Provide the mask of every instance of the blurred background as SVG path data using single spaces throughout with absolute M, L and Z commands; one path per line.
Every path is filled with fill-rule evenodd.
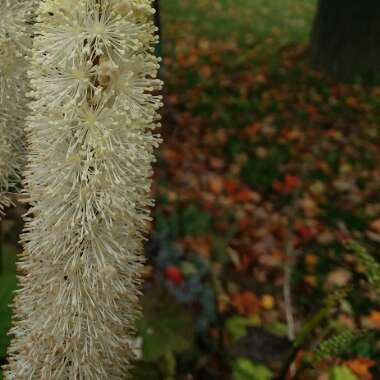
M 162 40 L 158 49 L 163 58 L 161 75 L 165 82 L 162 136 L 165 140 L 159 151 L 155 175 L 154 195 L 157 201 L 146 250 L 147 258 L 143 304 L 144 315 L 137 323 L 136 351 L 139 357 L 133 374 L 136 380 L 225 380 L 313 379 L 322 380 L 374 380 L 380 378 L 380 305 L 379 298 L 380 270 L 376 273 L 380 240 L 380 29 L 380 5 L 376 1 L 334 0 L 247 0 L 160 0 L 156 21 L 161 26 Z M 0 297 L 0 358 L 5 363 L 11 312 L 8 307 L 16 286 L 15 267 L 23 209 L 20 205 L 10 210 L 1 224 Z M 343 242 L 352 238 L 360 242 L 371 254 L 364 263 Z

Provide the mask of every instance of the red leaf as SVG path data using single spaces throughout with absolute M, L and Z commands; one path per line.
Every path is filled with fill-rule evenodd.
M 166 278 L 171 282 L 176 285 L 181 285 L 183 282 L 184 281 L 182 273 L 176 266 L 167 266 L 165 272 Z
M 245 188 L 242 189 L 236 194 L 235 199 L 238 202 L 246 202 L 251 201 L 253 197 L 253 193 L 250 189 L 245 187 Z
M 228 194 L 231 195 L 236 193 L 238 186 L 236 182 L 236 181 L 230 179 L 226 179 L 224 182 L 224 186 Z
M 307 227 L 299 227 L 297 230 L 298 235 L 304 240 L 307 241 L 311 240 L 315 235 L 315 233 L 311 228 Z
M 292 175 L 286 175 L 284 181 L 284 191 L 287 192 L 291 192 L 297 188 L 300 184 L 300 182 L 301 182 L 299 177 Z

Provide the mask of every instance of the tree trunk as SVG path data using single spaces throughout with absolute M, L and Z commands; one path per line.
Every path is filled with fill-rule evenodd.
M 380 72 L 380 0 L 320 0 L 314 23 L 311 41 L 311 58 L 314 66 L 328 73 L 337 79 L 350 81 L 359 77 L 372 76 Z

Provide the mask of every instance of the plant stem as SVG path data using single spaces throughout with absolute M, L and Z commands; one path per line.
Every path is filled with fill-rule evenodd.
M 329 313 L 331 308 L 329 304 L 327 304 L 312 317 L 304 326 L 301 330 L 297 338 L 294 342 L 291 350 L 289 354 L 284 363 L 279 375 L 275 380 L 286 380 L 288 372 L 297 355 L 299 351 L 302 347 L 306 340 L 313 331 L 319 324 Z

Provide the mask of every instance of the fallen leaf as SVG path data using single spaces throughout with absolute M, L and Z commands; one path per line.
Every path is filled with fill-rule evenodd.
M 165 274 L 166 278 L 171 282 L 176 285 L 178 285 L 182 284 L 184 280 L 183 277 L 182 273 L 179 268 L 178 268 L 175 266 L 168 266 L 167 268 L 166 266 Z
M 368 358 L 363 357 L 359 357 L 345 362 L 345 365 L 351 369 L 354 373 L 360 377 L 360 380 L 372 380 L 372 375 L 370 372 L 370 368 L 374 366 L 376 362 Z
M 273 309 L 274 305 L 275 305 L 275 301 L 272 295 L 266 294 L 265 294 L 260 298 L 261 305 L 264 309 L 269 310 Z
M 214 193 L 214 194 L 218 194 L 222 193 L 223 189 L 223 180 L 221 177 L 213 176 L 210 178 L 209 179 L 209 185 L 210 191 Z
M 371 222 L 370 227 L 375 233 L 380 234 L 380 218 L 378 219 L 377 219 Z
M 210 236 L 206 236 L 194 237 L 189 236 L 184 239 L 184 241 L 188 248 L 189 248 L 193 251 L 205 257 L 209 257 L 209 256 L 211 252 L 212 240 Z
M 300 202 L 301 207 L 303 211 L 307 217 L 313 217 L 317 215 L 318 211 L 318 207 L 316 203 L 313 199 L 309 197 L 304 197 Z
M 310 267 L 316 267 L 314 266 L 318 263 L 318 259 L 317 255 L 313 254 L 307 254 L 305 258 L 305 264 Z
M 232 295 L 231 298 L 231 303 L 236 309 L 240 314 L 247 316 L 252 316 L 256 314 L 260 308 L 260 303 L 257 297 L 254 293 L 247 291 L 246 292 L 238 293 Z
M 371 312 L 367 317 L 366 319 L 368 320 L 373 328 L 380 329 L 380 311 L 374 311 L 376 310 L 372 311 Z
M 304 282 L 311 287 L 315 287 L 317 283 L 317 280 L 315 276 L 311 275 L 307 275 L 305 276 L 304 277 Z
M 325 282 L 325 286 L 327 289 L 331 289 L 335 287 L 342 287 L 346 286 L 349 282 L 351 280 L 352 276 L 351 272 L 348 271 L 342 268 L 338 268 L 327 275 Z

